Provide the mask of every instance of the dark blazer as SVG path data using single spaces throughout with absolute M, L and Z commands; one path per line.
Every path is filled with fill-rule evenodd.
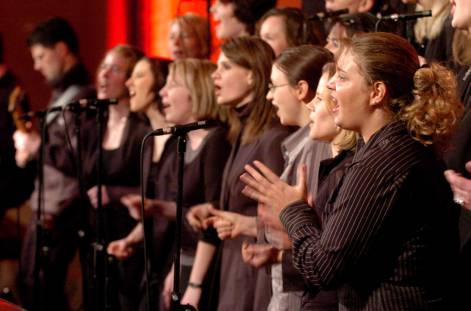
M 282 211 L 281 218 L 293 240 L 294 262 L 295 266 L 309 283 L 311 292 L 320 289 L 339 288 L 339 302 L 341 307 L 350 310 L 453 310 L 451 298 L 456 279 L 455 270 L 458 256 L 459 242 L 457 221 L 458 213 L 451 191 L 443 175 L 444 168 L 432 151 L 412 139 L 401 121 L 390 123 L 374 134 L 366 144 L 358 150 L 347 170 L 337 194 L 332 197 L 327 206 L 328 215 L 323 221 L 322 230 L 315 224 L 319 222 L 318 216 L 304 204 L 295 204 Z

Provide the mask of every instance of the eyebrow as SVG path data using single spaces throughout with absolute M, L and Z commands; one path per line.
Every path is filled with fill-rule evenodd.
M 336 66 L 336 72 L 342 72 L 344 73 L 347 72 L 338 66 Z

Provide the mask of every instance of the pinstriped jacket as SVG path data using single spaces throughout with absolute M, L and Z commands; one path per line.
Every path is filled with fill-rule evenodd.
M 313 290 L 339 288 L 339 310 L 452 310 L 449 304 L 452 296 L 459 242 L 457 223 L 457 208 L 453 202 L 451 191 L 443 175 L 443 166 L 430 148 L 426 148 L 411 138 L 402 122 L 393 121 L 374 134 L 367 143 L 358 150 L 338 187 L 329 200 L 324 212 L 322 230 L 314 224 L 319 223 L 315 213 L 304 203 L 296 203 L 282 210 L 281 218 L 293 242 L 293 262 Z

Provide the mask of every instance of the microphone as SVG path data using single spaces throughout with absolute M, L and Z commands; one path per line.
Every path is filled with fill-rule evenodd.
M 403 20 L 412 20 L 425 17 L 429 17 L 433 15 L 431 10 L 426 10 L 424 11 L 419 11 L 411 13 L 398 14 L 394 14 L 382 16 L 377 17 L 381 20 L 390 20 L 394 21 Z
M 76 101 L 75 101 L 68 104 L 63 108 L 66 110 L 78 110 L 85 109 L 90 108 L 88 109 L 93 109 L 100 106 L 112 105 L 116 105 L 119 101 L 116 99 L 81 99 Z
M 171 134 L 185 134 L 190 131 L 206 128 L 214 126 L 218 123 L 217 122 L 213 120 L 204 120 L 196 122 L 186 124 L 184 125 L 178 125 L 176 126 L 157 129 L 153 131 L 148 134 L 150 136 L 155 136 Z
M 322 21 L 325 19 L 339 16 L 344 14 L 348 14 L 349 13 L 348 9 L 342 9 L 340 10 L 324 12 L 317 13 L 309 17 L 308 16 L 308 20 L 317 20 Z
M 42 118 L 46 116 L 47 114 L 55 112 L 59 112 L 63 110 L 66 110 L 74 112 L 80 112 L 86 109 L 96 109 L 97 107 L 101 107 L 107 105 L 116 105 L 119 101 L 116 99 L 81 99 L 76 101 L 69 103 L 63 106 L 57 106 L 37 111 L 30 111 L 20 116 L 20 119 L 27 120 L 35 117 Z

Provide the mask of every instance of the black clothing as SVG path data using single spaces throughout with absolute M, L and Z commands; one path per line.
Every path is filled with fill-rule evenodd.
M 13 139 L 13 134 L 16 129 L 12 115 L 8 109 L 11 93 L 18 84 L 16 77 L 10 71 L 6 71 L 4 75 L 0 77 L 0 173 L 0 192 L 1 196 L 0 205 L 0 220 L 7 208 L 16 207 L 20 205 L 29 198 L 33 189 L 34 167 L 29 167 L 21 169 L 16 165 L 15 158 L 15 151 Z M 23 95 L 19 96 L 17 104 L 22 112 L 26 112 L 29 110 L 27 98 Z
M 318 225 L 320 221 L 314 211 L 303 203 L 294 204 L 284 209 L 280 217 L 293 241 L 294 265 L 309 283 L 311 292 L 320 289 L 339 288 L 339 305 L 341 309 L 354 310 L 372 309 L 407 310 L 452 309 L 459 245 L 457 218 L 458 214 L 451 191 L 443 175 L 444 168 L 431 149 L 425 147 L 412 139 L 401 121 L 393 121 L 375 133 L 365 145 L 358 149 L 344 176 L 340 187 L 330 199 L 325 211 L 328 215 L 324 220 L 322 230 Z
M 241 192 L 245 185 L 239 178 L 244 171 L 244 165 L 251 163 L 255 160 L 261 161 L 277 174 L 281 174 L 284 166 L 284 162 L 281 150 L 281 142 L 292 132 L 288 128 L 281 126 L 277 120 L 273 120 L 270 128 L 262 132 L 252 143 L 241 144 L 241 136 L 244 130 L 244 125 L 238 138 L 234 144 L 224 170 L 222 189 L 220 203 L 220 209 L 238 213 L 248 216 L 257 216 L 257 202 L 245 196 Z M 263 310 L 267 308 L 271 296 L 270 289 L 271 279 L 264 269 L 257 269 L 244 263 L 241 256 L 241 247 L 243 239 L 255 243 L 255 238 L 238 237 L 223 242 L 219 250 L 220 268 L 219 285 L 220 283 L 218 311 L 236 311 Z M 249 111 L 243 111 L 241 117 L 244 124 L 244 114 Z
M 102 180 L 109 198 L 109 202 L 103 205 L 103 217 L 100 221 L 100 235 L 104 242 L 104 250 L 108 247 L 109 242 L 124 238 L 130 233 L 137 223 L 129 214 L 128 210 L 120 201 L 121 197 L 127 194 L 139 192 L 139 181 L 140 147 L 143 137 L 151 130 L 148 120 L 139 114 L 129 113 L 122 135 L 120 147 L 111 150 L 103 149 Z M 109 263 L 108 275 L 111 279 L 108 289 L 108 298 L 114 310 L 137 310 L 141 297 L 140 286 L 143 270 L 143 248 L 137 248 L 135 254 L 127 260 Z M 97 185 L 98 138 L 96 132 L 96 125 L 94 124 L 84 131 L 84 159 L 83 164 L 85 188 L 87 190 Z M 91 220 L 93 234 L 97 235 L 96 227 L 97 213 L 93 210 Z M 99 289 L 94 294 L 100 295 Z M 104 270 L 97 273 L 104 273 Z
M 52 225 L 46 228 L 42 245 L 48 247 L 49 251 L 43 258 L 42 262 L 43 276 L 41 287 L 42 308 L 49 310 L 69 310 L 69 305 L 64 292 L 66 273 L 76 251 L 78 243 L 77 233 L 81 222 L 81 214 L 78 199 L 79 192 L 74 163 L 67 148 L 67 137 L 65 130 L 64 120 L 57 114 L 50 114 L 47 120 L 48 126 L 45 144 L 44 173 L 44 199 L 43 212 L 52 219 Z M 20 280 L 20 294 L 24 307 L 30 310 L 41 307 L 34 302 L 34 272 L 36 248 L 36 217 L 38 189 L 38 184 L 36 180 L 36 186 L 31 199 L 33 214 L 32 220 L 26 232 L 22 249 Z M 89 85 L 88 75 L 83 64 L 77 64 L 61 77 L 60 81 L 55 84 L 49 106 L 62 106 L 72 101 L 89 97 L 93 92 Z M 70 137 L 74 140 L 73 127 L 68 121 Z

